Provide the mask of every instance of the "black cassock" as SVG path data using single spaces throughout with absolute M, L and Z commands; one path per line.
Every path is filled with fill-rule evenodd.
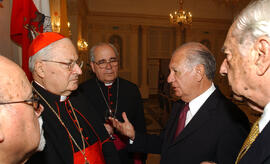
M 60 101 L 60 96 L 50 93 L 34 82 L 33 81 L 33 86 L 46 100 L 49 103 L 56 113 L 56 114 L 51 110 L 46 102 L 42 100 L 41 103 L 44 107 L 44 110 L 42 114 L 43 122 L 44 135 L 46 140 L 46 145 L 44 151 L 34 154 L 27 163 L 48 164 L 73 164 L 74 158 L 73 153 L 80 153 L 80 151 L 72 140 L 69 136 L 67 130 L 69 131 L 81 149 L 83 147 L 82 140 L 80 132 L 78 130 L 77 124 L 75 124 L 76 120 L 72 111 L 72 107 L 69 103 L 70 100 L 77 118 L 82 129 L 82 133 L 84 137 L 85 145 L 86 148 L 100 141 L 103 153 L 106 163 L 116 164 L 120 163 L 114 144 L 110 141 L 107 132 L 97 114 L 91 111 L 93 109 L 86 102 L 83 96 L 75 92 L 64 101 Z M 62 125 L 56 115 L 60 116 L 66 127 Z
M 80 85 L 78 90 L 82 93 L 91 104 L 97 111 L 96 111 L 101 119 L 105 122 L 105 113 L 109 105 L 113 110 L 113 114 L 115 111 L 115 116 L 119 121 L 123 121 L 122 116 L 122 112 L 126 112 L 128 118 L 134 127 L 136 132 L 144 133 L 146 132 L 145 123 L 144 113 L 143 108 L 143 104 L 140 93 L 138 87 L 134 84 L 124 79 L 120 78 L 116 79 L 111 86 L 106 86 L 100 81 L 96 77 L 89 80 Z M 116 134 L 118 137 L 117 141 L 114 141 L 118 150 L 120 158 L 122 164 L 134 164 L 134 159 L 140 159 L 145 160 L 146 156 L 142 154 L 128 152 L 127 147 L 119 146 L 116 143 L 119 139 L 126 144 L 128 143 L 128 138 L 122 136 L 116 132 Z M 119 90 L 118 95 L 118 102 L 117 99 L 117 90 Z M 107 102 L 106 104 L 105 99 Z

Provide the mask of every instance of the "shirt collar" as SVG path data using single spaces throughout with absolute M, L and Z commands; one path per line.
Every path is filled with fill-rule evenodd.
M 104 83 L 104 85 L 108 87 L 108 86 L 112 86 L 113 83 Z
M 67 96 L 62 96 L 61 94 L 60 98 L 60 102 L 64 102 L 67 98 Z
M 96 77 L 97 80 L 100 85 L 104 87 L 104 86 L 108 87 L 114 85 L 115 83 L 115 79 L 113 82 L 109 83 L 105 83 L 101 81 Z
M 216 89 L 213 83 L 212 83 L 210 88 L 209 88 L 203 93 L 202 94 L 191 101 L 190 100 L 189 104 L 190 111 L 192 115 L 193 116 L 197 113 L 200 108 L 208 98 L 215 90 Z
M 270 102 L 268 102 L 268 103 L 264 108 L 264 110 L 262 115 L 259 121 L 259 132 L 263 132 L 262 131 L 264 128 L 268 123 L 270 119 Z

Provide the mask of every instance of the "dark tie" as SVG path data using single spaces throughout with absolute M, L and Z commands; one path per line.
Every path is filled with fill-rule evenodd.
M 175 132 L 174 139 L 175 141 L 175 139 L 181 132 L 184 128 L 185 127 L 186 115 L 189 109 L 189 105 L 187 102 L 184 107 L 179 116 L 177 128 Z

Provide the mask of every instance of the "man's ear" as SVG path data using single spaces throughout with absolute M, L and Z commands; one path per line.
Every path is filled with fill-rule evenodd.
M 255 59 L 255 64 L 257 67 L 257 72 L 256 70 L 257 75 L 262 76 L 268 69 L 270 65 L 270 38 L 265 36 L 258 38 L 255 44 L 255 50 L 257 53 L 257 55 Z
M 37 75 L 38 76 L 43 78 L 45 76 L 44 67 L 43 69 L 44 66 L 42 62 L 41 61 L 37 61 L 35 64 L 34 69 Z
M 199 65 L 195 66 L 195 73 L 196 77 L 195 75 L 196 81 L 201 81 L 203 78 L 205 74 L 205 70 L 203 65 L 201 64 L 197 64 Z
M 90 63 L 93 73 L 94 72 L 95 74 L 95 69 L 94 64 L 91 60 Z

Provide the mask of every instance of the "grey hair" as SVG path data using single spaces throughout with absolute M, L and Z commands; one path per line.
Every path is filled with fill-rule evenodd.
M 32 56 L 29 59 L 29 69 L 33 74 L 34 70 L 34 69 L 36 61 L 41 60 L 48 60 L 53 58 L 54 54 L 50 53 L 51 50 L 57 42 L 61 40 L 67 39 L 69 38 L 65 38 L 61 39 L 52 43 L 45 47 L 40 50 Z
M 187 47 L 186 51 L 185 52 L 186 54 L 185 67 L 190 70 L 199 64 L 201 64 L 204 66 L 205 72 L 206 77 L 210 80 L 213 80 L 215 76 L 216 66 L 216 61 L 213 55 L 209 49 L 200 43 L 196 42 L 191 42 L 183 45 L 179 48 L 178 49 L 182 48 Z
M 90 61 L 93 62 L 95 61 L 95 54 L 94 53 L 96 48 L 101 46 L 105 46 L 106 45 L 111 47 L 116 55 L 117 58 L 119 55 L 119 53 L 114 45 L 110 43 L 101 42 L 93 46 L 90 50 Z
M 239 15 L 236 19 L 235 22 L 235 27 L 232 31 L 232 35 L 236 37 L 238 42 L 242 45 L 245 45 L 248 40 L 249 44 L 254 43 L 254 42 L 258 37 L 265 36 L 270 36 L 270 7 L 270 0 L 258 0 L 249 4 Z

